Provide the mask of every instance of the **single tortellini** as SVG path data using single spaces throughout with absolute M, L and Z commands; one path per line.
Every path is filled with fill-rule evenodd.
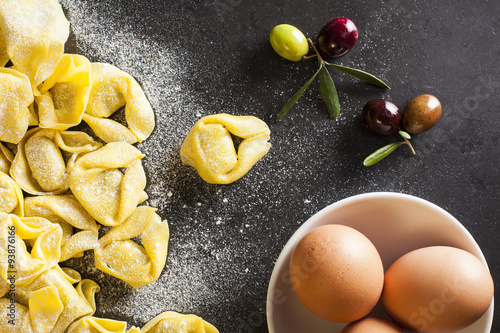
M 74 54 L 64 54 L 64 55 L 54 73 L 41 84 L 39 88 L 40 95 L 35 97 L 38 113 L 40 128 L 49 128 L 59 130 L 65 130 L 70 127 L 78 125 L 81 121 L 89 98 L 91 83 L 91 64 L 89 60 L 83 56 Z
M 195 167 L 202 179 L 209 183 L 222 184 L 232 183 L 246 174 L 254 164 L 266 154 L 270 148 L 270 130 L 264 121 L 252 116 L 234 116 L 226 114 L 217 114 L 201 118 L 193 127 L 182 144 L 180 152 L 182 163 Z M 231 134 L 243 139 L 236 151 Z
M 18 184 L 8 175 L 0 171 L 0 211 L 5 213 L 14 214 L 21 217 L 24 215 L 24 199 L 22 191 Z
M 146 206 L 139 206 L 129 218 L 120 225 L 112 228 L 99 241 L 99 245 L 94 251 L 96 267 L 101 270 L 126 282 L 136 288 L 149 284 L 157 280 L 161 273 L 165 265 L 168 247 L 169 231 L 167 221 L 161 221 L 160 217 L 155 213 L 156 209 Z M 133 241 L 132 238 L 142 235 L 142 246 Z
M 140 329 L 133 327 L 129 330 L 127 330 L 127 324 L 126 322 L 109 319 L 93 317 L 94 316 L 88 316 L 80 319 L 76 321 L 68 328 L 67 333 L 141 333 Z
M 145 326 L 141 328 L 141 333 L 217 333 L 219 332 L 216 327 L 199 317 L 191 314 L 186 315 L 171 311 L 167 311 L 157 316 L 148 322 Z
M 76 199 L 73 195 L 58 195 L 56 196 L 43 196 L 29 197 L 25 199 L 25 216 L 34 216 L 43 217 L 54 223 L 59 224 L 63 231 L 61 243 L 61 253 L 60 262 L 67 260 L 71 258 L 82 257 L 85 251 L 93 249 L 98 245 L 98 233 L 99 227 L 90 215 Z M 74 228 L 79 229 L 79 231 L 75 233 Z
M 44 272 L 58 264 L 60 257 L 60 246 L 62 235 L 62 231 L 60 226 L 40 217 L 19 217 L 15 215 L 0 212 L 0 234 L 5 236 L 0 237 L 0 259 L 0 277 L 9 282 L 14 279 L 17 287 L 21 287 L 29 284 Z M 32 247 L 29 252 L 25 240 Z
M 57 265 L 41 274 L 38 278 L 28 285 L 16 289 L 16 301 L 28 308 L 29 316 L 31 322 L 35 333 L 64 333 L 70 324 L 74 321 L 84 316 L 92 315 L 96 309 L 91 305 L 95 305 L 95 294 L 100 289 L 94 281 L 86 279 L 78 281 L 74 272 L 68 274 Z M 76 289 L 72 284 L 77 283 Z
M 4 67 L 10 59 L 15 69 L 28 76 L 32 87 L 36 95 L 36 87 L 51 75 L 56 68 L 63 54 L 65 43 L 69 35 L 69 22 L 65 17 L 61 6 L 57 0 L 2 0 L 0 8 L 0 67 Z
M 33 101 L 33 95 L 29 79 L 27 76 L 13 69 L 0 67 L 0 141 L 3 141 L 16 144 L 23 138 L 28 128 L 30 115 L 29 106 Z M 0 7 L 2 9 L 3 3 Z
M 93 152 L 81 156 L 70 162 L 69 171 L 69 185 L 73 194 L 82 205 L 97 222 L 107 226 L 115 226 L 124 222 L 134 211 L 139 203 L 143 201 L 146 196 L 144 190 L 146 183 L 146 177 L 141 162 L 144 155 L 136 148 L 129 144 L 122 142 L 112 142 Z M 125 174 L 118 168 L 126 168 Z
M 107 143 L 121 141 L 132 144 L 138 141 L 140 142 L 149 137 L 153 130 L 155 125 L 154 112 L 142 89 L 135 79 L 130 75 L 110 64 L 100 63 L 92 63 L 91 67 L 92 75 L 92 83 L 89 100 L 87 105 L 83 119 L 91 128 L 98 137 Z M 125 118 L 128 128 L 113 120 L 107 118 L 123 106 L 125 107 Z
M 17 152 L 11 166 L 10 173 L 12 177 L 24 191 L 34 195 L 53 195 L 65 193 L 69 188 L 67 177 L 66 163 L 62 154 L 60 148 L 69 152 L 74 153 L 94 150 L 100 147 L 100 143 L 96 142 L 89 136 L 82 132 L 61 132 L 56 130 L 46 129 L 41 129 L 37 127 L 29 130 L 19 144 Z

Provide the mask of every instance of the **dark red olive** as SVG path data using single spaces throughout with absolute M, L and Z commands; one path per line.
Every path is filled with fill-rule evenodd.
M 352 50 L 356 43 L 358 38 L 358 31 L 356 26 L 350 19 L 343 17 L 339 17 L 331 20 L 322 28 L 318 36 L 318 48 L 322 56 L 326 58 L 337 58 L 342 56 Z
M 372 130 L 383 135 L 390 135 L 396 133 L 399 129 L 402 118 L 402 114 L 398 107 L 393 103 L 383 99 L 374 99 L 365 104 L 363 111 L 365 121 Z

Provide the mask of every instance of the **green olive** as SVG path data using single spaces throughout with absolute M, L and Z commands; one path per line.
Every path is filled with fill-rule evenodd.
M 274 27 L 270 34 L 270 42 L 275 52 L 285 59 L 297 62 L 301 60 L 309 51 L 309 46 L 306 38 L 302 32 L 294 26 L 286 24 L 282 24 Z
M 442 107 L 440 101 L 435 96 L 427 94 L 418 96 L 409 102 L 405 108 L 403 114 L 403 125 L 406 131 L 415 134 L 425 132 L 434 126 L 440 118 L 442 111 Z

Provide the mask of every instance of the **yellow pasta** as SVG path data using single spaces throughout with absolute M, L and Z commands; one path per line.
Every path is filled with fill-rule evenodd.
M 83 256 L 84 251 L 94 249 L 98 243 L 98 232 L 99 228 L 95 221 L 86 211 L 73 195 L 59 195 L 57 196 L 39 196 L 26 198 L 24 205 L 26 216 L 32 216 L 43 217 L 54 223 L 60 224 L 63 234 L 61 242 L 61 253 L 60 262 L 73 258 Z M 75 233 L 73 228 L 80 229 Z
M 210 183 L 225 184 L 233 182 L 246 174 L 255 163 L 267 153 L 270 148 L 270 130 L 264 121 L 252 116 L 234 116 L 226 114 L 217 114 L 201 118 L 193 127 L 182 144 L 180 152 L 183 163 L 195 167 L 202 179 Z M 231 134 L 243 139 L 236 152 Z
M 39 126 L 43 128 L 49 128 L 59 130 L 65 130 L 80 123 L 87 104 L 90 92 L 91 82 L 91 65 L 89 60 L 83 56 L 74 54 L 64 54 L 59 64 L 54 73 L 41 84 L 39 88 L 40 95 L 35 97 L 35 101 L 38 109 L 39 122 Z
M 78 284 L 76 288 L 75 288 L 79 296 L 86 300 L 87 302 L 93 310 L 92 314 L 96 311 L 95 294 L 100 291 L 100 287 L 99 286 L 95 281 L 88 279 L 82 279 Z M 69 273 L 64 272 L 67 274 Z
M 30 314 L 30 318 L 35 332 L 51 333 L 64 309 L 64 306 L 61 300 L 57 287 L 53 285 L 50 285 L 31 292 L 28 303 L 28 307 Z
M 94 283 L 89 283 L 88 280 L 81 280 L 75 290 L 72 284 L 74 281 L 72 277 L 67 275 L 58 265 L 47 270 L 31 283 L 22 287 L 16 288 L 16 301 L 23 305 L 28 307 L 34 332 L 64 333 L 70 324 L 79 318 L 93 314 L 94 310 L 90 304 L 95 304 L 94 295 L 97 290 Z
M 14 214 L 21 217 L 24 215 L 24 199 L 22 191 L 18 184 L 10 177 L 6 174 L 0 171 L 0 211 L 5 213 Z
M 13 69 L 0 67 L 0 141 L 3 141 L 17 144 L 23 137 L 28 129 L 30 112 L 28 107 L 33 101 L 33 95 L 29 79 L 27 76 Z
M 34 195 L 53 195 L 65 193 L 69 188 L 67 181 L 66 163 L 60 150 L 62 148 L 70 152 L 78 152 L 89 151 L 99 148 L 100 144 L 95 142 L 86 134 L 79 132 L 61 132 L 49 129 L 41 129 L 37 127 L 29 130 L 19 144 L 17 152 L 11 166 L 10 173 L 12 177 L 24 191 Z
M 14 301 L 14 299 L 4 298 L 0 298 L 0 328 L 2 328 L 2 333 L 34 333 L 32 326 L 30 314 L 28 308 Z
M 27 75 L 36 94 L 36 87 L 51 75 L 56 68 L 63 54 L 64 45 L 69 35 L 69 23 L 65 17 L 60 4 L 57 0 L 2 0 L 0 8 L 0 66 L 4 66 L 10 58 L 15 69 Z
M 55 131 L 55 135 L 54 139 L 56 144 L 63 150 L 72 153 L 83 153 L 90 152 L 102 147 L 102 144 L 93 140 L 94 139 L 84 132 L 74 131 Z
M 13 277 L 16 282 L 16 286 L 24 286 L 29 284 L 41 274 L 58 263 L 60 256 L 60 244 L 62 236 L 62 231 L 60 227 L 43 218 L 25 217 L 19 217 L 15 215 L 0 212 L 0 233 L 6 237 L 0 237 L 0 258 L 5 258 L 0 261 L 0 276 L 5 280 L 10 282 Z M 31 251 L 28 251 L 24 240 L 29 240 L 31 247 Z
M 192 314 L 186 315 L 171 311 L 167 311 L 157 316 L 148 322 L 145 326 L 141 328 L 141 333 L 217 333 L 219 332 L 216 327 L 197 316 Z
M 97 268 L 130 284 L 135 288 L 151 283 L 157 280 L 161 273 L 165 265 L 168 247 L 169 229 L 166 221 L 162 222 L 159 216 L 155 213 L 155 209 L 147 206 L 141 206 L 136 208 L 133 214 L 124 222 L 120 225 L 112 228 L 99 241 L 99 246 L 94 250 L 95 258 L 95 264 Z M 142 234 L 142 247 L 131 239 Z
M 68 329 L 67 333 L 140 333 L 139 329 L 134 327 L 127 331 L 127 324 L 126 322 L 108 319 L 94 317 L 92 316 L 88 316 L 80 319 L 74 322 Z
M 89 125 L 99 138 L 106 142 L 124 141 L 131 144 L 138 141 L 140 142 L 148 138 L 155 126 L 154 112 L 142 89 L 135 79 L 130 75 L 112 65 L 103 63 L 92 63 L 91 69 L 92 73 L 92 85 L 89 99 L 83 120 Z M 128 128 L 110 119 L 103 119 L 110 116 L 124 105 L 125 109 L 125 117 Z
M 5 280 L 2 278 L 0 278 L 0 297 L 2 297 L 6 295 L 10 289 L 10 283 L 9 283 Z M 15 284 L 14 285 L 15 287 Z
M 146 184 L 146 179 L 142 165 L 140 161 L 144 156 L 140 151 L 131 145 L 121 142 L 112 142 L 93 152 L 83 155 L 70 163 L 69 171 L 69 185 L 73 194 L 82 205 L 96 221 L 107 226 L 115 226 L 120 224 L 132 214 L 140 201 L 144 199 L 143 191 Z M 125 173 L 120 172 L 119 168 L 126 168 Z
M 94 250 L 96 268 L 125 281 L 136 288 L 156 281 L 164 268 L 168 249 L 169 230 L 167 221 L 162 221 L 153 208 L 138 205 L 148 198 L 145 192 L 146 178 L 140 160 L 145 156 L 131 144 L 142 141 L 149 137 L 155 126 L 154 112 L 141 87 L 133 77 L 112 65 L 100 63 L 91 63 L 84 56 L 62 53 L 69 34 L 69 26 L 58 0 L 0 0 L 0 141 L 17 144 L 16 155 L 0 143 L 0 234 L 5 236 L 0 238 L 0 332 L 5 333 L 156 333 L 172 332 L 218 333 L 217 329 L 197 316 L 166 312 L 155 318 L 142 329 L 135 327 L 128 329 L 125 322 L 93 317 L 96 310 L 95 294 L 101 289 L 95 281 L 81 278 L 78 272 L 70 268 L 61 268 L 58 263 L 73 258 L 82 257 L 87 250 Z M 243 146 L 255 150 L 257 139 L 266 133 L 229 129 L 241 123 L 257 128 L 263 124 L 241 119 L 235 123 L 231 117 L 221 115 L 218 119 L 234 134 L 241 134 L 245 140 Z M 85 133 L 65 130 L 83 121 L 106 143 L 104 147 Z M 241 153 L 231 172 L 240 174 L 251 160 Z M 107 118 L 124 106 L 126 126 Z M 96 221 L 112 228 L 98 240 L 99 226 Z M 35 196 L 24 198 L 22 190 Z M 141 237 L 141 244 L 134 242 L 135 237 Z M 9 68 L 3 67 L 10 61 L 14 65 Z
M 9 174 L 11 165 L 14 158 L 14 156 L 10 150 L 2 144 L 0 142 L 0 171 L 6 174 Z
M 95 117 L 87 114 L 83 114 L 83 119 L 87 124 L 93 131 L 95 135 L 105 142 L 125 142 L 131 144 L 137 143 L 137 137 L 126 127 L 118 122 L 107 118 Z

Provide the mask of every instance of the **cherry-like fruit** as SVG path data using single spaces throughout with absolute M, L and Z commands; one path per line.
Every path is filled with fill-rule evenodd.
M 365 121 L 370 128 L 377 133 L 384 135 L 390 135 L 398 132 L 402 118 L 402 113 L 396 105 L 389 101 L 382 99 L 374 99 L 365 104 L 363 111 Z
M 326 58 L 337 58 L 342 56 L 352 50 L 356 43 L 358 38 L 358 31 L 356 26 L 350 19 L 343 17 L 339 17 L 331 20 L 322 28 L 318 36 L 318 48 L 322 56 Z

